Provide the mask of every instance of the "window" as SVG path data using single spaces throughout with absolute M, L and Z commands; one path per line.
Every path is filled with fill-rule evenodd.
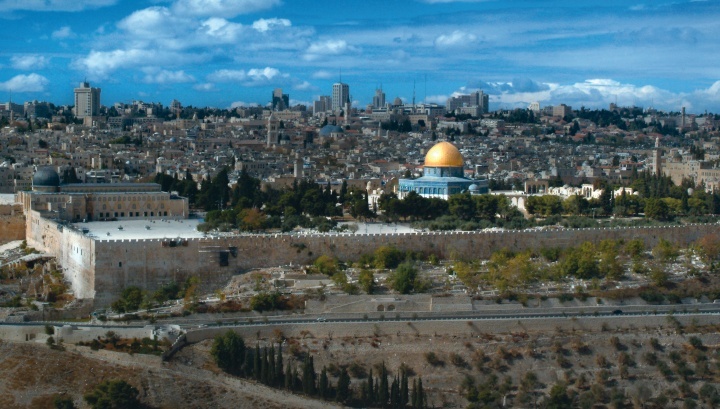
M 122 267 L 122 262 L 119 262 L 118 265 L 118 267 Z

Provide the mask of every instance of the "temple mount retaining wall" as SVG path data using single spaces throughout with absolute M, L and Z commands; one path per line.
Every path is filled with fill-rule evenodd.
M 516 251 L 532 249 L 575 246 L 586 241 L 597 243 L 605 239 L 622 240 L 642 239 L 647 249 L 653 247 L 663 238 L 683 247 L 707 235 L 720 233 L 720 224 L 694 224 L 678 226 L 615 228 L 561 229 L 510 231 L 444 232 L 395 233 L 391 234 L 281 234 L 243 235 L 223 237 L 120 240 L 112 240 L 90 236 L 69 226 L 65 226 L 45 218 L 35 210 L 27 213 L 26 233 L 28 245 L 55 256 L 63 268 L 64 276 L 71 282 L 76 298 L 95 299 L 96 307 L 106 306 L 116 300 L 124 288 L 135 285 L 152 292 L 170 281 L 180 282 L 191 276 L 199 276 L 203 290 L 212 291 L 224 286 L 232 276 L 256 268 L 309 264 L 322 255 L 330 255 L 344 261 L 354 261 L 364 254 L 369 254 L 382 246 L 394 246 L 401 250 L 433 254 L 441 258 L 475 259 L 488 257 L 495 251 L 506 248 Z

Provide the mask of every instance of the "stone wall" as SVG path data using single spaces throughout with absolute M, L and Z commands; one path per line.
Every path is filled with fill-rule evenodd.
M 699 224 L 675 226 L 626 228 L 600 228 L 485 232 L 437 232 L 382 234 L 326 234 L 304 235 L 278 234 L 190 239 L 109 240 L 86 236 L 81 232 L 42 217 L 38 211 L 29 211 L 27 215 L 26 238 L 29 246 L 56 256 L 78 299 L 95 299 L 96 306 L 106 306 L 116 300 L 123 289 L 133 285 L 152 291 L 169 282 L 180 282 L 191 276 L 198 276 L 201 280 L 202 289 L 212 291 L 225 285 L 231 276 L 256 268 L 310 264 L 323 253 L 345 261 L 354 261 L 364 254 L 370 254 L 381 246 L 390 245 L 402 250 L 434 254 L 441 258 L 451 257 L 465 259 L 487 258 L 495 251 L 506 248 L 517 251 L 547 247 L 563 247 L 574 246 L 586 241 L 597 243 L 605 239 L 643 239 L 647 249 L 655 246 L 661 237 L 683 247 L 706 235 L 720 233 L 720 224 Z
M 22 213 L 11 216 L 0 216 L 0 245 L 5 244 L 12 241 L 25 239 L 25 219 Z
M 81 299 L 95 298 L 95 262 L 96 258 L 95 249 L 96 241 L 92 238 L 84 235 L 80 232 L 51 220 L 42 217 L 38 211 L 31 211 L 27 213 L 26 234 L 27 245 L 41 251 L 54 255 L 63 269 L 63 273 L 66 279 L 71 282 L 75 297 Z
M 83 294 L 96 293 L 96 305 L 108 305 L 127 286 L 136 285 L 152 291 L 169 281 L 181 281 L 190 276 L 199 276 L 204 290 L 213 290 L 225 284 L 232 275 L 240 274 L 254 268 L 288 265 L 308 264 L 322 254 L 332 255 L 342 260 L 352 261 L 385 245 L 391 245 L 403 250 L 435 254 L 442 258 L 453 256 L 466 259 L 487 258 L 496 250 L 506 248 L 517 251 L 547 247 L 563 247 L 574 246 L 586 241 L 597 243 L 605 239 L 643 239 L 647 248 L 654 247 L 661 238 L 684 246 L 706 235 L 720 232 L 720 226 L 716 224 L 696 224 L 683 226 L 619 228 L 566 229 L 535 231 L 469 232 L 447 232 L 370 235 L 357 234 L 299 235 L 247 235 L 223 238 L 132 240 L 92 240 L 81 237 L 73 237 L 74 242 L 81 244 L 92 250 L 89 259 L 78 260 L 64 255 L 63 261 L 75 261 L 74 267 L 62 264 L 70 270 L 75 268 L 90 269 L 95 271 L 94 284 L 91 271 L 79 272 L 84 279 L 78 283 L 89 288 L 77 292 Z

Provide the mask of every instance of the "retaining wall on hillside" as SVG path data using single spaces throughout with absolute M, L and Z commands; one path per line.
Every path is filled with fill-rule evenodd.
M 37 243 L 43 250 L 58 256 L 78 298 L 95 298 L 96 306 L 107 306 L 116 299 L 124 288 L 134 285 L 152 291 L 171 281 L 180 282 L 191 276 L 199 276 L 203 290 L 214 290 L 225 284 L 231 276 L 243 273 L 251 269 L 287 265 L 303 265 L 312 263 L 320 255 L 330 255 L 345 261 L 357 260 L 361 255 L 371 253 L 381 246 L 394 246 L 401 250 L 433 254 L 441 258 L 454 257 L 464 259 L 488 258 L 494 251 L 504 248 L 519 251 L 538 248 L 575 246 L 585 241 L 597 243 L 605 239 L 642 239 L 648 249 L 655 246 L 662 237 L 683 247 L 706 235 L 720 233 L 720 224 L 696 224 L 680 226 L 570 229 L 511 231 L 396 233 L 392 234 L 317 234 L 307 235 L 285 234 L 249 235 L 226 237 L 113 240 L 89 237 L 67 228 L 59 230 L 58 225 L 31 212 L 32 219 L 28 225 L 28 244 Z
M 25 218 L 21 213 L 10 215 L 0 215 L 0 245 L 8 243 L 12 241 L 25 239 Z

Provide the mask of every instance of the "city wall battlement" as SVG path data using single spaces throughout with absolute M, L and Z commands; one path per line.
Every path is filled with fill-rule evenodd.
M 59 228 L 55 222 L 44 219 L 37 214 L 29 214 L 28 243 L 58 257 L 78 298 L 95 298 L 96 305 L 105 306 L 117 299 L 124 288 L 134 285 L 152 291 L 171 281 L 180 282 L 191 276 L 199 276 L 203 290 L 212 291 L 225 285 L 232 276 L 257 268 L 309 264 L 322 255 L 329 255 L 345 261 L 353 261 L 383 246 L 393 246 L 401 250 L 463 259 L 487 258 L 495 251 L 506 248 L 516 251 L 532 249 L 576 246 L 585 241 L 596 243 L 606 239 L 623 240 L 642 239 L 647 249 L 653 247 L 662 239 L 684 246 L 708 234 L 720 234 L 720 224 L 696 224 L 677 226 L 529 230 L 517 231 L 441 232 L 394 233 L 386 234 L 271 234 L 194 238 L 134 239 L 115 240 L 89 237 L 71 228 Z

